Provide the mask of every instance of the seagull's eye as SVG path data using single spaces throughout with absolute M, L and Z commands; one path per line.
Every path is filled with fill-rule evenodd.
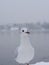
M 24 32 L 24 30 L 21 31 Z

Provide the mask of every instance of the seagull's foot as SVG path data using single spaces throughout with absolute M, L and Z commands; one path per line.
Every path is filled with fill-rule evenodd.
M 29 65 L 28 63 L 27 65 Z

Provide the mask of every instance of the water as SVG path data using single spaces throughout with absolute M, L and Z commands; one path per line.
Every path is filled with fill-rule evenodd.
M 15 64 L 13 61 L 14 59 L 13 60 L 14 53 L 15 48 L 16 50 L 17 45 L 19 45 L 19 32 L 17 31 L 9 32 L 11 31 L 7 32 L 9 31 L 5 32 L 0 32 L 0 65 L 10 65 L 14 63 Z
M 11 31 L 6 31 L 6 32 L 0 32 L 0 65 L 18 65 L 18 63 L 16 63 L 16 61 L 14 60 L 15 55 L 14 52 L 17 46 L 19 46 L 20 43 L 19 42 L 20 42 L 20 34 L 19 31 L 12 31 L 12 32 Z M 45 58 L 45 60 L 44 61 L 49 61 L 49 33 L 48 32 L 31 32 L 31 34 L 30 34 L 30 40 L 31 40 L 32 45 L 34 46 L 35 49 L 35 57 L 34 58 L 33 64 L 34 62 L 37 62 L 43 60 Z M 47 56 L 45 57 L 45 56 Z M 42 47 L 42 48 L 41 48 Z

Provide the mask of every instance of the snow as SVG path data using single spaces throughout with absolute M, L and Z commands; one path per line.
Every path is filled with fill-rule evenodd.
M 31 64 L 29 65 L 49 65 L 49 62 L 39 62 L 41 63 Z

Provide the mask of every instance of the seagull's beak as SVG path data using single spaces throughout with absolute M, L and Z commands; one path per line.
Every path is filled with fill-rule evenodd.
M 28 34 L 30 34 L 30 32 L 25 32 Z

